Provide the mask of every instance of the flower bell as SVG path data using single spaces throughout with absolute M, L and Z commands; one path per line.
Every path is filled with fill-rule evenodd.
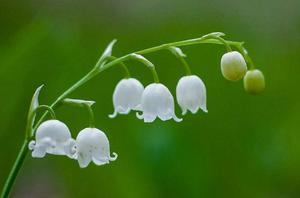
M 174 100 L 172 95 L 170 92 L 167 87 L 160 83 L 152 83 L 146 87 L 143 93 L 142 98 L 141 104 L 140 109 L 141 107 L 142 114 L 137 113 L 137 117 L 140 119 L 144 119 L 144 122 L 153 122 L 158 116 L 161 120 L 165 121 L 173 118 L 176 122 L 179 122 L 183 120 L 179 118 L 175 115 L 174 108 Z
M 244 78 L 244 87 L 246 91 L 247 92 L 251 94 L 258 94 L 262 92 L 265 88 L 265 79 L 263 74 L 260 70 L 256 69 L 252 70 L 248 70 Z
M 29 145 L 29 149 L 34 151 L 32 153 L 32 157 L 39 158 L 43 158 L 46 154 L 46 153 L 58 155 L 66 155 L 71 158 L 72 154 L 72 149 L 71 149 L 75 143 L 75 141 L 71 138 L 71 134 L 68 128 L 63 122 L 56 120 L 50 120 L 43 122 L 37 129 L 35 137 L 35 140 L 30 141 Z
M 78 160 L 79 165 L 82 169 L 83 168 L 87 167 L 92 160 L 96 165 L 103 165 L 109 163 L 109 161 L 113 161 L 117 159 L 117 154 L 113 153 L 114 156 L 112 158 L 110 155 L 109 141 L 105 133 L 96 128 L 85 128 L 79 132 L 78 136 L 77 136 L 75 145 L 73 149 L 75 153 L 73 157 Z
M 177 101 L 182 110 L 182 114 L 185 115 L 187 112 L 187 110 L 191 111 L 192 113 L 196 113 L 200 107 L 204 112 L 207 112 L 206 101 L 206 88 L 203 82 L 198 76 L 194 75 L 189 75 L 191 76 L 185 76 L 181 78 L 178 82 L 176 89 L 176 93 Z
M 244 58 L 239 52 L 235 51 L 231 51 L 224 54 L 221 59 L 221 70 L 224 77 L 228 80 L 233 81 L 237 81 L 243 78 L 247 70 L 247 66 Z
M 138 80 L 133 78 L 128 78 L 130 79 L 122 79 L 117 85 L 114 91 L 113 96 L 114 113 L 108 116 L 112 118 L 116 117 L 118 113 L 121 114 L 127 114 L 132 110 L 138 110 L 138 106 L 140 105 L 141 101 L 142 94 L 144 90 L 143 86 Z

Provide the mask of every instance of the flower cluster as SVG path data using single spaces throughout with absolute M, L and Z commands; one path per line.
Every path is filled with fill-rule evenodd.
M 120 80 L 113 93 L 113 99 L 114 113 L 108 116 L 113 119 L 119 114 L 128 114 L 131 110 L 138 111 L 136 114 L 138 119 L 143 119 L 145 123 L 153 122 L 157 117 L 163 121 L 174 119 L 177 123 L 183 120 L 175 115 L 174 104 L 174 100 L 172 94 L 166 86 L 158 82 L 150 84 L 144 88 L 140 81 L 134 78 L 128 78 Z M 171 50 L 188 68 L 186 77 L 185 75 L 178 81 L 176 89 L 176 98 L 178 103 L 182 110 L 182 115 L 185 115 L 189 111 L 194 114 L 200 109 L 205 112 L 208 113 L 206 102 L 206 88 L 204 83 L 199 76 L 190 74 L 190 70 L 188 65 L 183 59 L 186 55 L 178 48 L 172 48 Z M 247 71 L 247 64 L 242 54 L 237 51 L 231 51 L 224 54 L 221 59 L 221 72 L 226 79 L 232 81 L 237 81 L 244 78 L 244 86 L 246 91 L 252 94 L 256 94 L 262 92 L 265 86 L 263 73 L 258 70 L 251 70 Z M 153 69 L 154 65 L 149 61 L 140 55 L 138 55 L 138 59 Z
M 97 165 L 102 165 L 116 160 L 117 154 L 110 155 L 109 141 L 105 133 L 94 127 L 93 122 L 94 116 L 90 106 L 94 104 L 94 101 L 87 101 L 75 99 L 64 99 L 65 103 L 88 107 L 90 115 L 91 127 L 81 130 L 76 139 L 72 139 L 70 131 L 64 123 L 55 119 L 46 121 L 39 125 L 35 133 L 35 139 L 29 143 L 29 149 L 32 150 L 32 157 L 41 158 L 47 154 L 61 155 L 65 155 L 78 161 L 80 167 L 85 168 L 92 161 Z M 130 57 L 139 61 L 151 69 L 154 78 L 154 82 L 144 87 L 142 83 L 138 80 L 129 76 L 119 81 L 113 93 L 113 103 L 114 109 L 113 113 L 108 116 L 113 119 L 119 114 L 127 114 L 135 110 L 137 118 L 143 120 L 147 123 L 153 122 L 158 118 L 163 121 L 172 119 L 177 122 L 181 122 L 183 118 L 178 118 L 175 113 L 175 104 L 173 96 L 168 88 L 160 82 L 154 66 L 151 62 L 141 55 L 137 54 L 131 54 Z M 206 87 L 203 81 L 199 76 L 192 74 L 190 69 L 185 59 L 186 55 L 177 47 L 170 47 L 169 50 L 184 64 L 186 71 L 186 75 L 180 78 L 176 87 L 176 96 L 177 102 L 182 111 L 183 116 L 189 111 L 194 114 L 200 109 L 207 114 L 207 94 Z M 228 52 L 223 55 L 221 59 L 221 72 L 225 79 L 232 81 L 237 81 L 244 78 L 244 87 L 246 91 L 252 94 L 256 94 L 262 92 L 265 86 L 264 77 L 261 71 L 254 69 L 247 71 L 247 63 L 251 63 L 251 61 L 246 61 L 244 55 L 237 51 L 231 51 L 231 47 L 227 46 Z M 104 53 L 108 58 L 111 55 L 112 43 Z M 38 103 L 36 99 L 32 104 L 33 109 L 38 107 Z M 128 68 L 122 63 L 128 74 L 129 74 Z
M 30 141 L 29 145 L 29 149 L 32 150 L 32 157 L 36 158 L 40 158 L 45 157 L 46 153 L 50 154 L 59 155 L 65 155 L 72 159 L 74 159 L 78 161 L 80 167 L 83 168 L 87 167 L 92 160 L 96 165 L 101 165 L 106 164 L 117 159 L 117 154 L 113 153 L 113 157 L 110 156 L 110 151 L 109 142 L 107 137 L 104 132 L 96 128 L 86 128 L 80 131 L 75 141 L 71 136 L 69 128 L 62 122 L 58 120 L 53 119 L 44 122 L 38 127 L 36 131 L 35 140 Z
M 142 84 L 136 79 L 130 78 L 121 80 L 117 85 L 114 91 L 113 96 L 114 113 L 108 117 L 113 118 L 118 114 L 128 114 L 131 110 L 140 111 L 136 114 L 139 119 L 143 119 L 146 122 L 153 122 L 157 117 L 164 121 L 174 119 L 177 123 L 183 120 L 175 115 L 174 104 L 174 99 L 171 93 L 167 87 L 160 83 L 153 83 L 148 85 L 144 88 Z M 188 110 L 195 114 L 200 109 L 207 113 L 206 102 L 206 89 L 202 80 L 197 75 L 189 75 L 181 78 L 178 82 L 176 89 L 176 93 L 177 101 L 182 110 L 182 114 L 185 115 Z

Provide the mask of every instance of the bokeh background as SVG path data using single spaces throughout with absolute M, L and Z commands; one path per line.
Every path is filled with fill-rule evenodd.
M 300 0 L 254 0 L 250 1 L 222 0 L 163 0 L 92 0 L 88 1 L 80 0 L 23 0 L 0 0 L 0 103 L 0 187 L 4 183 L 22 142 L 28 107 L 34 90 L 41 84 L 45 84 L 39 101 L 44 104 L 49 104 L 61 93 L 90 70 L 108 42 L 115 38 L 119 39 L 113 51 L 116 56 L 163 43 L 197 37 L 213 31 L 225 32 L 230 40 L 244 41 L 255 63 L 265 73 L 267 88 L 263 94 L 255 97 L 244 93 L 242 82 L 234 83 L 228 82 L 222 77 L 219 66 L 220 58 L 225 51 L 225 47 L 205 44 L 183 48 L 194 73 L 198 74 L 207 85 L 209 114 L 199 112 L 195 115 L 188 114 L 181 123 L 156 121 L 151 124 L 145 124 L 136 118 L 134 113 L 111 120 L 106 116 L 113 111 L 112 102 L 113 89 L 124 73 L 118 66 L 106 71 L 72 94 L 71 97 L 95 100 L 96 126 L 106 132 L 110 140 L 112 150 L 119 154 L 118 160 L 108 165 L 98 167 L 92 164 L 87 169 L 80 169 L 77 162 L 64 157 L 47 155 L 44 159 L 33 159 L 28 155 L 17 180 L 11 197 L 120 197 L 124 198 L 147 197 L 184 197 L 277 198 L 293 198 L 300 197 L 300 108 L 299 99 L 300 7 Z M 175 94 L 176 81 L 185 73 L 178 62 L 167 50 L 146 56 L 156 64 L 161 81 Z M 68 124 L 74 136 L 89 123 L 86 110 L 70 107 L 62 107 L 56 111 L 58 117 Z M 129 61 L 128 64 L 133 76 L 139 79 L 146 85 L 152 81 L 151 73 L 139 63 Z M 180 115 L 180 109 L 176 105 L 176 113 Z

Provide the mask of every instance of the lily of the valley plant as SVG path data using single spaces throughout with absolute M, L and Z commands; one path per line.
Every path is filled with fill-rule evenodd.
M 165 121 L 172 119 L 177 122 L 181 122 L 185 114 L 189 111 L 194 114 L 200 109 L 206 113 L 208 112 L 207 105 L 207 90 L 204 82 L 201 77 L 191 72 L 191 70 L 186 60 L 186 56 L 180 47 L 205 43 L 224 45 L 227 51 L 222 55 L 220 63 L 220 69 L 223 76 L 230 81 L 237 81 L 244 78 L 244 87 L 247 92 L 253 94 L 261 93 L 265 87 L 265 82 L 263 73 L 255 67 L 253 62 L 244 46 L 243 42 L 230 41 L 223 38 L 225 34 L 218 32 L 214 32 L 198 38 L 169 43 L 130 53 L 120 57 L 116 57 L 112 55 L 112 50 L 116 40 L 112 41 L 103 52 L 95 66 L 82 78 L 64 92 L 50 105 L 40 105 L 38 99 L 42 86 L 37 89 L 33 96 L 29 110 L 26 128 L 26 135 L 20 151 L 3 188 L 1 197 L 7 197 L 10 192 L 19 171 L 29 150 L 33 158 L 42 158 L 48 155 L 63 155 L 73 160 L 76 160 L 81 168 L 85 168 L 92 162 L 97 165 L 103 165 L 108 163 L 117 159 L 117 154 L 110 151 L 110 144 L 107 136 L 105 132 L 95 127 L 94 114 L 92 108 L 94 101 L 67 98 L 70 94 L 96 76 L 108 69 L 116 65 L 121 65 L 126 72 L 126 76 L 117 84 L 112 96 L 112 100 L 114 109 L 109 117 L 114 118 L 119 114 L 127 114 L 135 110 L 137 118 L 142 120 L 147 123 L 151 123 L 158 119 Z M 168 49 L 181 63 L 185 70 L 185 74 L 179 79 L 176 89 L 176 98 L 164 84 L 160 82 L 154 64 L 143 55 L 155 52 Z M 86 108 L 90 118 L 89 126 L 83 129 L 78 133 L 76 138 L 72 136 L 68 126 L 56 117 L 54 110 L 63 105 L 71 105 Z M 129 59 L 137 61 L 149 68 L 153 76 L 153 83 L 144 86 L 139 80 L 130 76 L 129 68 L 124 64 Z M 183 112 L 181 116 L 175 114 L 175 102 L 177 102 Z M 44 114 L 36 121 L 36 111 L 44 111 Z M 51 118 L 46 117 L 51 114 Z

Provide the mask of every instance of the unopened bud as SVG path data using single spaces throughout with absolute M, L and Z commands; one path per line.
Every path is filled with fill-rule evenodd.
M 265 88 L 265 81 L 263 73 L 259 70 L 257 69 L 253 69 L 255 70 L 251 70 L 247 71 L 247 72 L 244 78 L 244 87 L 246 91 L 247 92 L 251 94 L 258 94 L 262 92 Z
M 233 81 L 237 81 L 243 78 L 247 70 L 247 66 L 243 56 L 238 52 L 236 51 L 231 51 L 233 52 L 228 52 L 223 55 L 221 59 L 221 70 L 224 77 L 228 80 Z

